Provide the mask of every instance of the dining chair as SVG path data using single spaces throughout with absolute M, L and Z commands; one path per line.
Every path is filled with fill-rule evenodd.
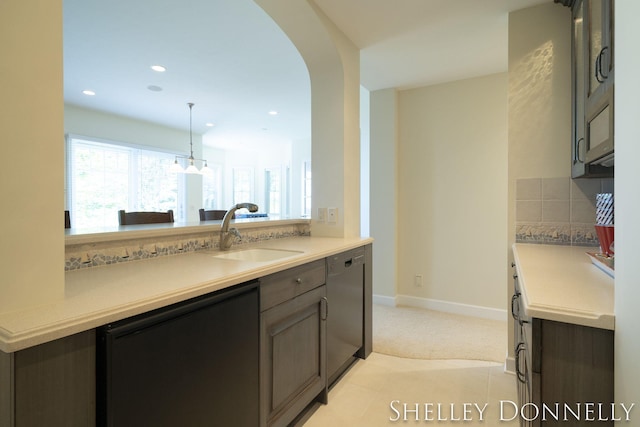
M 225 210 L 211 210 L 199 209 L 199 215 L 200 221 L 213 220 L 222 220 L 227 211 Z M 235 212 L 232 217 L 233 220 L 235 217 Z
M 122 225 L 143 224 L 160 223 L 174 223 L 173 209 L 166 212 L 152 212 L 146 211 L 130 212 L 126 212 L 123 210 L 119 210 L 119 224 Z

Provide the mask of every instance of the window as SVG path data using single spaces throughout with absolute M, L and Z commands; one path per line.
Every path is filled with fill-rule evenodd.
M 73 227 L 80 228 L 110 226 L 118 226 L 118 210 L 123 209 L 129 211 L 165 211 L 172 209 L 177 220 L 183 220 L 181 211 L 184 182 L 179 176 L 168 172 L 169 166 L 174 162 L 174 154 L 135 147 L 126 145 L 69 136 L 68 141 L 68 153 L 67 174 L 69 205 Z
M 279 168 L 265 169 L 265 212 L 274 215 L 280 215 L 281 211 L 281 193 L 282 195 L 281 186 L 281 172 Z
M 212 174 L 208 175 L 203 175 L 202 179 L 203 189 L 202 187 L 203 193 L 202 197 L 203 203 L 203 208 L 207 210 L 218 209 L 223 209 L 221 197 L 222 192 L 221 179 L 221 167 L 218 165 L 213 165 L 208 167 L 212 170 Z
M 311 218 L 311 162 L 304 162 L 303 166 L 303 170 L 302 203 L 302 216 L 307 218 Z
M 252 183 L 253 181 L 253 168 L 233 168 L 233 204 L 248 202 L 252 201 L 253 187 Z

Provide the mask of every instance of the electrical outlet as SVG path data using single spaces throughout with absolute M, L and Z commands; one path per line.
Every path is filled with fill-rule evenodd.
M 423 276 L 420 274 L 416 274 L 415 277 L 414 281 L 414 285 L 417 287 L 422 287 L 423 283 Z
M 338 222 L 338 208 L 332 207 L 328 207 L 327 210 L 328 217 L 327 221 L 328 223 L 332 223 L 334 224 Z
M 320 222 L 324 222 L 326 221 L 327 213 L 327 208 L 318 208 L 317 214 L 318 213 L 317 217 L 317 221 Z

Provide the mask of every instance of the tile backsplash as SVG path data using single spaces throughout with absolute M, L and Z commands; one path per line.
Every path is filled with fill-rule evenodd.
M 142 239 L 127 240 L 124 233 L 122 239 L 114 240 L 108 240 L 85 244 L 65 245 L 65 271 L 69 271 L 87 268 L 140 260 L 170 255 L 175 255 L 203 250 L 213 250 L 219 248 L 219 230 L 213 231 L 210 227 L 201 232 L 191 232 L 186 235 L 174 235 L 162 237 L 150 237 Z M 236 237 L 234 241 L 234 247 L 244 244 L 267 240 L 310 235 L 310 228 L 307 222 L 287 224 L 281 224 L 277 222 L 260 222 L 249 228 L 241 228 L 241 238 Z
M 516 184 L 516 242 L 585 246 L 599 246 L 594 227 L 596 215 L 595 210 L 597 193 L 614 193 L 614 178 L 594 179 L 573 179 L 567 178 L 535 178 L 517 179 Z

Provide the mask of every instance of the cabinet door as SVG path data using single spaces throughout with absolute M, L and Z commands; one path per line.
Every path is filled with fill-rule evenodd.
M 614 402 L 614 331 L 534 318 L 532 328 L 532 358 L 533 384 L 532 395 L 533 401 L 540 409 L 543 403 L 552 408 L 556 402 L 569 404 L 575 412 L 578 402 L 603 402 L 602 415 L 608 421 L 592 424 L 613 426 L 610 402 Z M 584 425 L 592 423 L 577 422 L 573 417 L 568 422 L 546 423 L 556 425 Z M 533 425 L 540 425 L 539 417 Z
M 94 329 L 31 347 L 9 355 L 3 354 L 0 358 L 9 364 L 11 371 L 3 370 L 2 374 L 8 373 L 13 379 L 9 392 L 13 394 L 5 397 L 9 399 L 10 405 L 4 406 L 0 403 L 0 425 L 5 426 L 33 427 L 48 426 L 95 426 L 96 415 L 95 400 L 96 382 L 95 358 L 96 352 L 96 338 Z M 6 413 L 5 408 L 15 413 Z M 0 375 L 0 379 L 6 379 Z
M 265 311 L 261 315 L 262 338 L 261 343 L 261 425 L 276 426 L 286 426 L 310 403 L 321 393 L 326 390 L 326 287 L 324 285 Z
M 582 0 L 578 0 L 573 6 L 572 15 L 572 96 L 573 103 L 572 108 L 573 123 L 572 132 L 572 178 L 582 177 L 586 173 L 585 156 L 586 147 L 585 134 L 585 115 L 586 93 L 586 82 L 588 66 L 585 53 L 586 52 L 584 18 L 584 4 Z
M 613 11 L 613 0 L 576 0 L 572 10 L 572 95 L 573 99 L 572 118 L 572 157 L 571 176 L 575 178 L 613 176 L 612 157 L 607 155 L 612 149 L 614 141 L 613 128 L 613 84 L 614 80 Z
M 590 98 L 600 96 L 600 92 L 606 91 L 605 84 L 608 80 L 612 78 L 613 66 L 613 0 L 586 0 L 587 25 L 589 49 L 587 53 L 589 61 L 589 75 L 587 97 Z

